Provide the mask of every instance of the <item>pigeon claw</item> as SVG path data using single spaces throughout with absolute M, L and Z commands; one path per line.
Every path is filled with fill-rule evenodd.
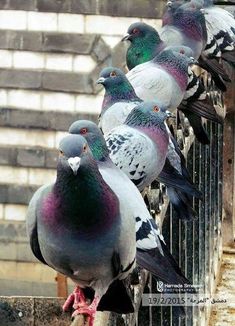
M 78 286 L 74 289 L 73 293 L 70 294 L 66 300 L 62 308 L 64 312 L 71 310 L 71 308 L 77 309 L 80 306 L 85 306 L 86 304 L 86 300 L 82 289 Z
M 86 306 L 84 305 L 79 307 L 73 312 L 72 317 L 74 317 L 80 314 L 82 314 L 86 316 L 86 320 L 88 321 L 88 325 L 90 326 L 94 326 L 95 315 L 96 313 L 98 304 L 100 300 L 98 297 L 95 297 L 91 304 L 88 306 L 87 304 Z

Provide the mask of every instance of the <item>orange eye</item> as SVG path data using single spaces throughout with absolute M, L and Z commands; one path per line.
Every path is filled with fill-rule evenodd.
M 110 73 L 110 77 L 115 77 L 116 76 L 116 72 L 114 71 L 113 71 Z
M 158 106 L 154 106 L 153 109 L 154 112 L 159 112 L 159 107 Z
M 132 32 L 134 34 L 140 33 L 138 32 L 140 31 L 136 28 L 134 28 Z
M 85 143 L 83 146 L 83 152 L 86 152 L 87 150 L 87 145 Z
M 87 132 L 87 128 L 83 128 L 80 130 L 80 134 L 86 134 Z

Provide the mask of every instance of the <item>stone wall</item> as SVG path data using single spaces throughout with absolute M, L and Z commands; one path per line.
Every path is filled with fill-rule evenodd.
M 102 92 L 95 82 L 102 67 L 109 65 L 123 67 L 125 60 L 125 45 L 119 41 L 131 23 L 140 20 L 145 21 L 156 27 L 160 26 L 165 1 L 145 0 L 128 0 L 122 1 L 89 0 L 0 0 L 0 166 L 1 170 L 0 177 L 0 294 L 5 295 L 44 295 L 55 295 L 55 273 L 35 260 L 30 252 L 25 233 L 25 216 L 28 202 L 34 192 L 40 185 L 55 180 L 56 146 L 74 120 L 81 118 L 86 118 L 96 121 L 102 101 Z

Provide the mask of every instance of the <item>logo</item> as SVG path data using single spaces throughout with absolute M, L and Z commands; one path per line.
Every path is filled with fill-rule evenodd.
M 161 281 L 157 281 L 157 291 L 159 292 L 163 292 L 164 288 L 164 283 Z

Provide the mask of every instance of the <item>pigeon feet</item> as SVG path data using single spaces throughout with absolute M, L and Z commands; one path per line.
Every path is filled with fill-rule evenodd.
M 91 304 L 89 305 L 79 305 L 76 309 L 72 315 L 72 317 L 74 317 L 78 315 L 78 314 L 82 314 L 86 315 L 86 320 L 87 318 L 88 324 L 89 326 L 93 326 L 94 324 L 95 316 L 97 308 L 98 305 L 100 300 L 99 297 L 95 297 Z
M 72 307 L 75 309 L 76 309 L 80 306 L 82 306 L 86 305 L 86 300 L 82 289 L 78 286 L 74 289 L 73 293 L 70 294 L 66 300 L 62 308 L 64 312 L 69 311 Z

